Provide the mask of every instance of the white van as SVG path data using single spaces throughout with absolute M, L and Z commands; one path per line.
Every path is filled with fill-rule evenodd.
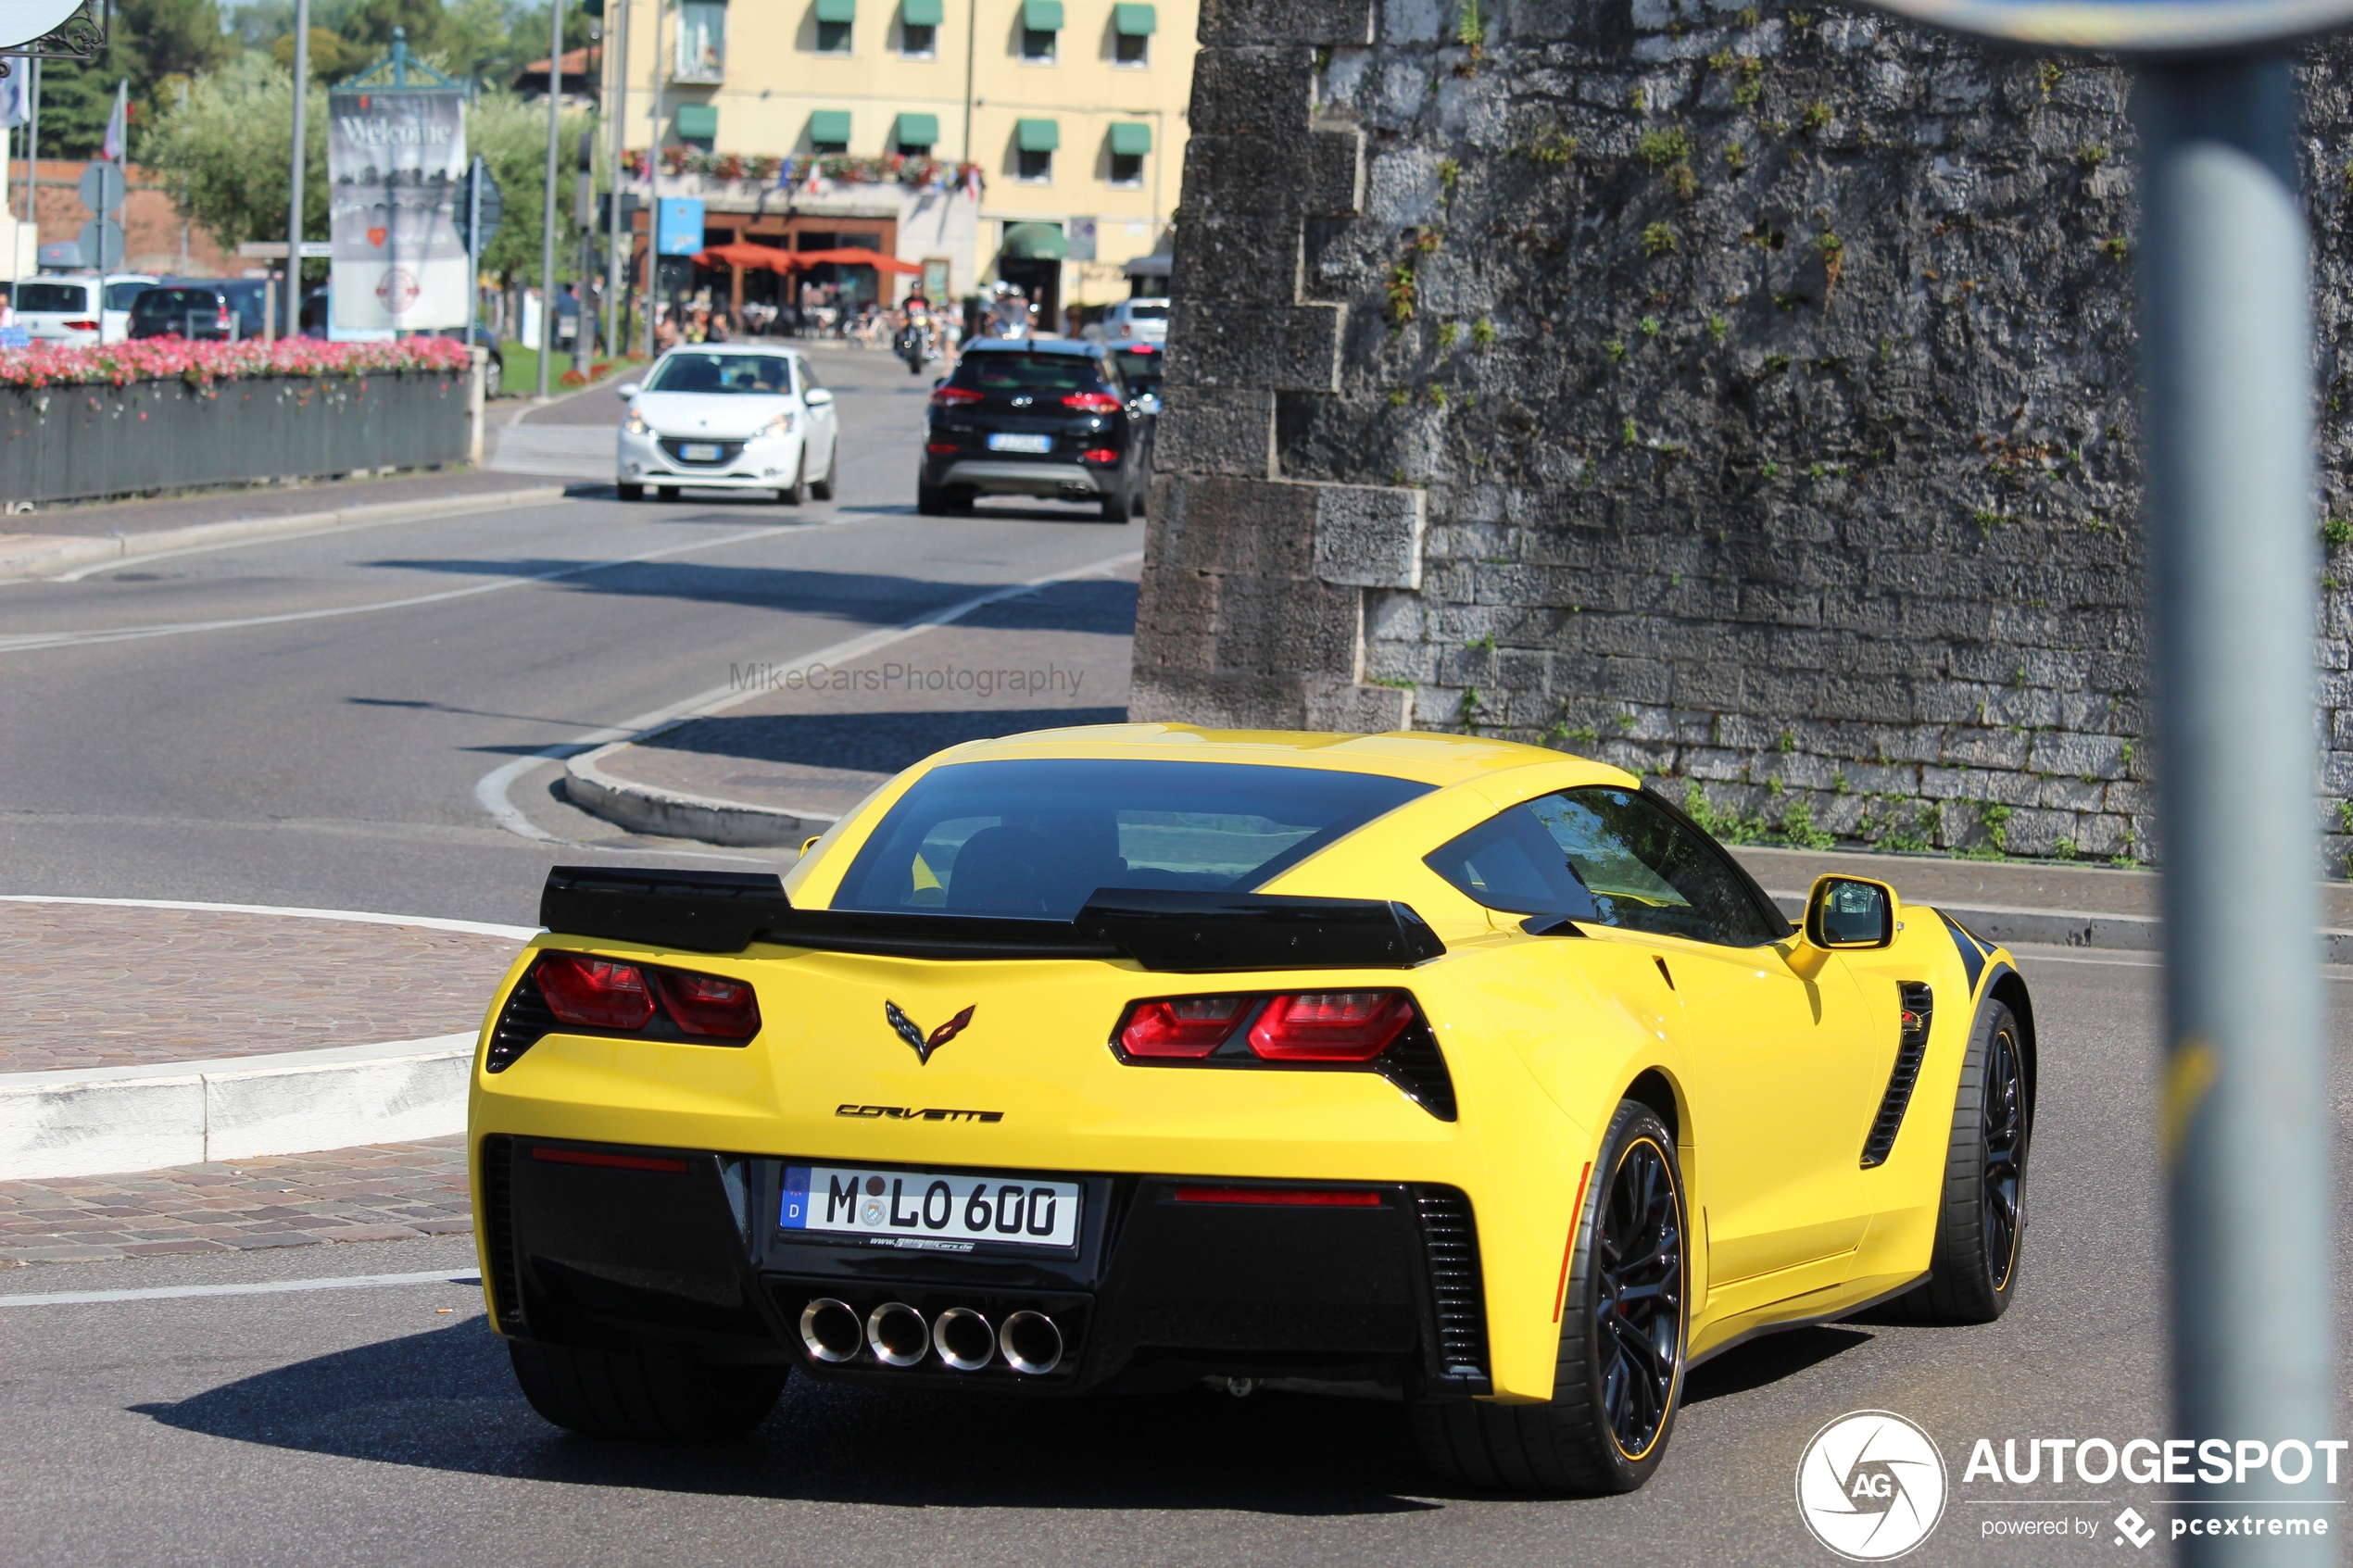
M 1106 340 L 1139 339 L 1157 344 L 1165 344 L 1168 332 L 1169 301 L 1165 298 L 1133 298 L 1112 305 L 1101 320 L 1101 335 Z
M 14 283 L 12 302 L 17 322 L 33 340 L 77 346 L 125 341 L 129 335 L 131 301 L 158 280 L 145 274 L 113 274 L 103 278 L 91 274 L 44 274 Z

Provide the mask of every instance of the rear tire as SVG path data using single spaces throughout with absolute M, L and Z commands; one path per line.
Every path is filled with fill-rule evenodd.
M 949 509 L 944 491 L 939 487 L 919 483 L 916 507 L 919 515 L 931 516 L 946 515 Z
M 711 1441 L 738 1438 L 759 1425 L 775 1403 L 790 1371 L 786 1365 L 705 1365 L 673 1346 L 640 1341 L 620 1350 L 581 1348 L 510 1339 L 508 1344 L 516 1379 L 535 1410 L 552 1424 L 586 1435 L 675 1441 Z
M 1101 516 L 1105 522 L 1124 523 L 1129 519 L 1132 500 L 1126 492 L 1123 491 L 1117 494 L 1104 496 L 1101 504 Z
M 2014 1296 L 2025 1225 L 2023 1183 L 2032 1123 L 2020 1030 L 2016 1016 L 2005 1004 L 1989 1001 L 1981 1011 L 1964 1060 L 1951 1123 L 1941 1203 L 1929 1280 L 1901 1298 L 1901 1306 L 1915 1321 L 1945 1324 L 1985 1324 L 2003 1315 Z
M 1620 1103 L 1593 1168 L 1565 1293 L 1553 1395 L 1549 1404 L 1498 1405 L 1463 1400 L 1415 1402 L 1410 1414 L 1424 1462 L 1442 1475 L 1478 1487 L 1547 1494 L 1600 1495 L 1631 1492 L 1643 1485 L 1663 1459 L 1680 1404 L 1688 1330 L 1688 1242 L 1684 1198 L 1672 1135 L 1651 1109 L 1631 1100 Z

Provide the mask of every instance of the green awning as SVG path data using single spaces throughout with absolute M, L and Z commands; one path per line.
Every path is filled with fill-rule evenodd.
M 817 20 L 829 23 L 854 23 L 856 12 L 856 0 L 816 0 L 815 9 Z
M 1068 244 L 1063 228 L 1055 223 L 1030 221 L 1008 224 L 1004 230 L 1000 250 L 1000 257 L 1014 259 L 1064 259 Z
M 1052 152 L 1059 148 L 1059 133 L 1058 121 L 1051 119 L 1021 119 L 1016 121 L 1016 144 L 1019 150 L 1026 152 Z
M 937 115 L 928 113 L 900 112 L 896 120 L 893 140 L 898 146 L 929 148 L 937 144 L 938 138 L 938 122 Z
M 1124 0 L 1113 6 L 1114 31 L 1121 36 L 1151 36 L 1156 32 L 1156 12 L 1153 4 L 1129 3 Z
M 838 144 L 846 145 L 849 142 L 851 133 L 851 116 L 849 111 L 823 109 L 811 112 L 808 124 L 809 139 L 813 144 Z
M 679 106 L 675 112 L 674 125 L 676 132 L 681 139 L 715 139 L 718 127 L 718 109 L 714 104 L 686 104 Z
M 1109 129 L 1110 152 L 1119 156 L 1147 156 L 1151 150 L 1151 128 L 1149 124 L 1137 122 L 1114 122 Z
M 937 27 L 943 24 L 943 0 L 902 0 L 902 20 L 905 25 Z
M 1022 24 L 1025 31 L 1058 32 L 1063 28 L 1063 9 L 1061 0 L 1023 0 L 1022 14 Z

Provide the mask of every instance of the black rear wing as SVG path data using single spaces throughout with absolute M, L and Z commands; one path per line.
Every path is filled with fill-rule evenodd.
M 710 953 L 739 953 L 756 940 L 814 949 L 936 960 L 1088 958 L 1134 960 L 1150 972 L 1204 972 L 1314 968 L 1406 968 L 1443 955 L 1444 945 L 1409 905 L 1392 901 L 1113 888 L 1098 889 L 1074 921 L 937 914 L 794 909 L 775 873 L 680 872 L 645 868 L 557 867 L 550 870 L 541 900 L 540 922 L 555 934 Z

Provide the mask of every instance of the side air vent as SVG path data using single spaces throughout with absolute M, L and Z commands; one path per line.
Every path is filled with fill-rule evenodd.
M 1881 1164 L 1889 1157 L 1902 1124 L 1925 1053 L 1932 1014 L 1932 991 L 1926 984 L 1902 983 L 1899 987 L 1901 1001 L 1901 1028 L 1898 1052 L 1889 1082 L 1862 1153 L 1860 1163 L 1865 1170 Z
M 1418 1019 L 1378 1060 L 1380 1073 L 1433 1117 L 1445 1122 L 1455 1122 L 1457 1113 L 1455 1092 L 1447 1065 L 1429 1024 Z
M 1486 1392 L 1489 1384 L 1483 1286 L 1475 1219 L 1468 1198 L 1459 1189 L 1444 1186 L 1416 1186 L 1415 1192 L 1426 1254 L 1432 1301 L 1438 1375 L 1472 1386 L 1466 1392 Z
M 520 1336 L 528 1333 L 523 1317 L 512 1224 L 512 1153 L 510 1137 L 494 1135 L 484 1140 L 481 1156 L 485 1254 L 489 1260 L 489 1272 L 485 1280 L 499 1327 L 507 1335 Z
M 559 1027 L 559 1022 L 547 1006 L 535 972 L 527 972 L 512 991 L 495 1025 L 486 1053 L 485 1069 L 492 1073 L 501 1073 L 537 1040 Z

